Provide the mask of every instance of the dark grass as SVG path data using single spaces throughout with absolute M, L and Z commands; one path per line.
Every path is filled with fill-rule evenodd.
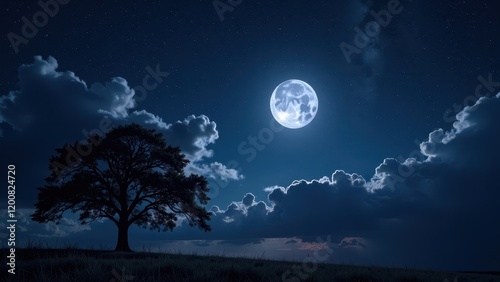
M 401 282 L 454 281 L 456 276 L 458 282 L 473 281 L 500 281 L 499 273 L 486 273 L 440 272 L 408 269 L 367 266 L 356 266 L 327 264 L 307 265 L 308 269 L 317 269 L 309 273 L 301 267 L 302 263 L 261 259 L 235 258 L 209 255 L 205 256 L 142 252 L 126 253 L 98 250 L 86 250 L 70 247 L 62 249 L 28 248 L 16 249 L 16 275 L 9 274 L 5 263 L 1 264 L 2 281 L 37 281 L 42 282 L 49 281 L 53 282 L 62 281 L 112 281 L 116 282 L 137 281 L 191 281 L 195 282 L 210 281 L 282 281 L 283 274 L 287 271 L 294 274 L 294 267 L 301 269 L 303 274 L 302 279 L 294 275 L 295 280 L 287 281 L 334 281 L 383 282 L 397 281 Z M 7 249 L 0 249 L 5 262 L 8 253 Z

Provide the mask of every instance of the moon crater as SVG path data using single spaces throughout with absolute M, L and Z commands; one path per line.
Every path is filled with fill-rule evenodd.
M 318 101 L 317 96 L 314 90 L 310 85 L 303 81 L 295 79 L 291 79 L 284 82 L 277 86 L 273 92 L 270 101 L 270 106 L 273 117 L 283 126 L 288 128 L 295 129 L 303 127 L 310 123 L 314 118 L 317 112 L 318 106 Z

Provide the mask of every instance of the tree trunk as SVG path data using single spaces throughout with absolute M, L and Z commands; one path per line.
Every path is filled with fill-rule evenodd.
M 120 220 L 119 224 L 117 225 L 118 229 L 118 238 L 117 243 L 115 249 L 115 251 L 128 252 L 132 252 L 132 251 L 129 246 L 128 239 L 128 234 L 129 224 Z

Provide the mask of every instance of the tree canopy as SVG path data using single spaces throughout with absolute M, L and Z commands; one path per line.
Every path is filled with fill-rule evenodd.
M 51 173 L 43 187 L 38 188 L 39 192 L 32 219 L 38 222 L 59 222 L 66 211 L 78 213 L 81 225 L 105 218 L 115 223 L 118 229 L 118 238 L 115 251 L 130 251 L 128 240 L 128 229 L 133 224 L 152 230 L 165 231 L 174 229 L 179 215 L 185 218 L 190 226 L 195 226 L 205 231 L 211 230 L 207 222 L 210 218 L 210 213 L 204 207 L 210 199 L 207 195 L 209 189 L 205 177 L 193 174 L 186 176 L 183 168 L 189 163 L 178 147 L 167 146 L 162 134 L 151 129 L 147 129 L 137 124 L 115 126 L 104 136 L 88 136 L 87 145 L 94 144 L 84 155 L 80 154 L 77 161 L 60 172 L 51 165 Z M 56 149 L 57 154 L 51 158 L 50 163 L 64 163 L 71 148 L 74 152 L 80 144 L 75 143 Z

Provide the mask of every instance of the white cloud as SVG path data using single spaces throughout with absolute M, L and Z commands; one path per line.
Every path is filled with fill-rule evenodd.
M 65 237 L 75 233 L 91 230 L 91 225 L 81 225 L 76 221 L 67 217 L 62 217 L 60 224 L 56 224 L 52 222 L 44 224 L 38 223 L 31 220 L 30 217 L 33 213 L 35 209 L 26 209 L 22 208 L 20 209 L 16 209 L 15 213 L 16 225 L 16 230 L 20 232 L 16 238 L 21 240 L 28 239 L 25 234 L 30 234 L 42 238 Z M 7 210 L 3 209 L 1 212 L 0 218 L 4 223 L 7 219 Z M 0 225 L 0 227 L 5 228 L 4 226 Z
M 170 125 L 164 132 L 167 142 L 167 143 L 182 147 L 180 148 L 192 162 L 200 161 L 204 158 L 209 158 L 213 156 L 213 150 L 207 149 L 207 146 L 214 143 L 219 138 L 219 134 L 216 128 L 216 123 L 210 120 L 207 116 L 203 115 L 196 116 L 190 115 L 180 122 L 180 120 Z
M 219 137 L 215 122 L 204 115 L 192 115 L 171 124 L 163 121 L 161 117 L 144 109 L 136 109 L 137 105 L 134 98 L 135 93 L 125 78 L 115 77 L 104 83 L 92 83 L 90 87 L 73 72 L 59 70 L 57 60 L 51 56 L 44 60 L 41 56 L 35 56 L 33 63 L 21 65 L 18 70 L 18 89 L 11 91 L 0 97 L 0 142 L 3 147 L 13 148 L 1 156 L 6 160 L 15 160 L 23 165 L 24 170 L 32 172 L 31 187 L 39 187 L 48 173 L 46 164 L 55 149 L 67 143 L 85 139 L 85 132 L 97 133 L 95 130 L 100 129 L 105 116 L 109 117 L 108 121 L 112 126 L 135 122 L 147 127 L 153 127 L 163 133 L 168 144 L 181 147 L 182 151 L 191 162 L 190 168 L 205 172 L 207 177 L 216 177 L 225 181 L 242 179 L 244 177 L 233 169 L 227 168 L 215 160 L 207 161 L 214 157 L 214 151 L 208 147 L 214 144 Z M 36 194 L 32 194 L 20 200 L 24 204 L 34 202 Z
M 214 179 L 218 178 L 224 181 L 237 180 L 241 180 L 245 177 L 235 169 L 229 168 L 222 164 L 218 162 L 214 162 L 209 164 L 201 164 L 198 162 L 190 162 L 185 169 L 187 174 L 199 174 Z
M 494 97 L 480 100 L 475 106 L 464 109 L 451 130 L 447 131 L 440 129 L 432 132 L 422 147 L 422 153 L 430 158 L 422 161 L 412 158 L 401 161 L 387 157 L 376 169 L 374 176 L 368 181 L 358 174 L 336 170 L 330 178 L 325 176 L 315 180 L 295 180 L 288 187 L 273 186 L 265 189 L 268 194 L 268 203 L 258 202 L 252 194 L 246 194 L 241 201 L 232 202 L 227 208 L 222 210 L 217 206 L 212 209 L 215 213 L 211 223 L 213 230 L 208 236 L 212 239 L 288 237 L 316 234 L 330 234 L 334 237 L 341 239 L 338 251 L 343 255 L 349 256 L 349 250 L 365 252 L 388 260 L 409 263 L 418 267 L 443 267 L 460 268 L 467 267 L 491 269 L 500 262 L 500 254 L 491 250 L 499 250 L 500 226 L 493 224 L 500 213 L 498 181 L 495 176 L 500 166 L 500 134 L 497 127 L 500 122 L 500 94 Z M 479 258 L 471 264 L 470 257 Z M 188 234 L 182 231 L 178 235 L 184 236 Z
M 136 104 L 134 97 L 135 93 L 133 89 L 130 88 L 127 82 L 124 78 L 118 77 L 114 77 L 110 82 L 106 82 L 104 85 L 101 83 L 95 83 L 91 85 L 90 91 L 95 94 L 99 97 L 107 101 L 109 107 L 105 109 L 99 109 L 98 111 L 99 113 L 108 114 L 114 118 L 123 119 L 129 116 L 128 110 L 135 108 Z

